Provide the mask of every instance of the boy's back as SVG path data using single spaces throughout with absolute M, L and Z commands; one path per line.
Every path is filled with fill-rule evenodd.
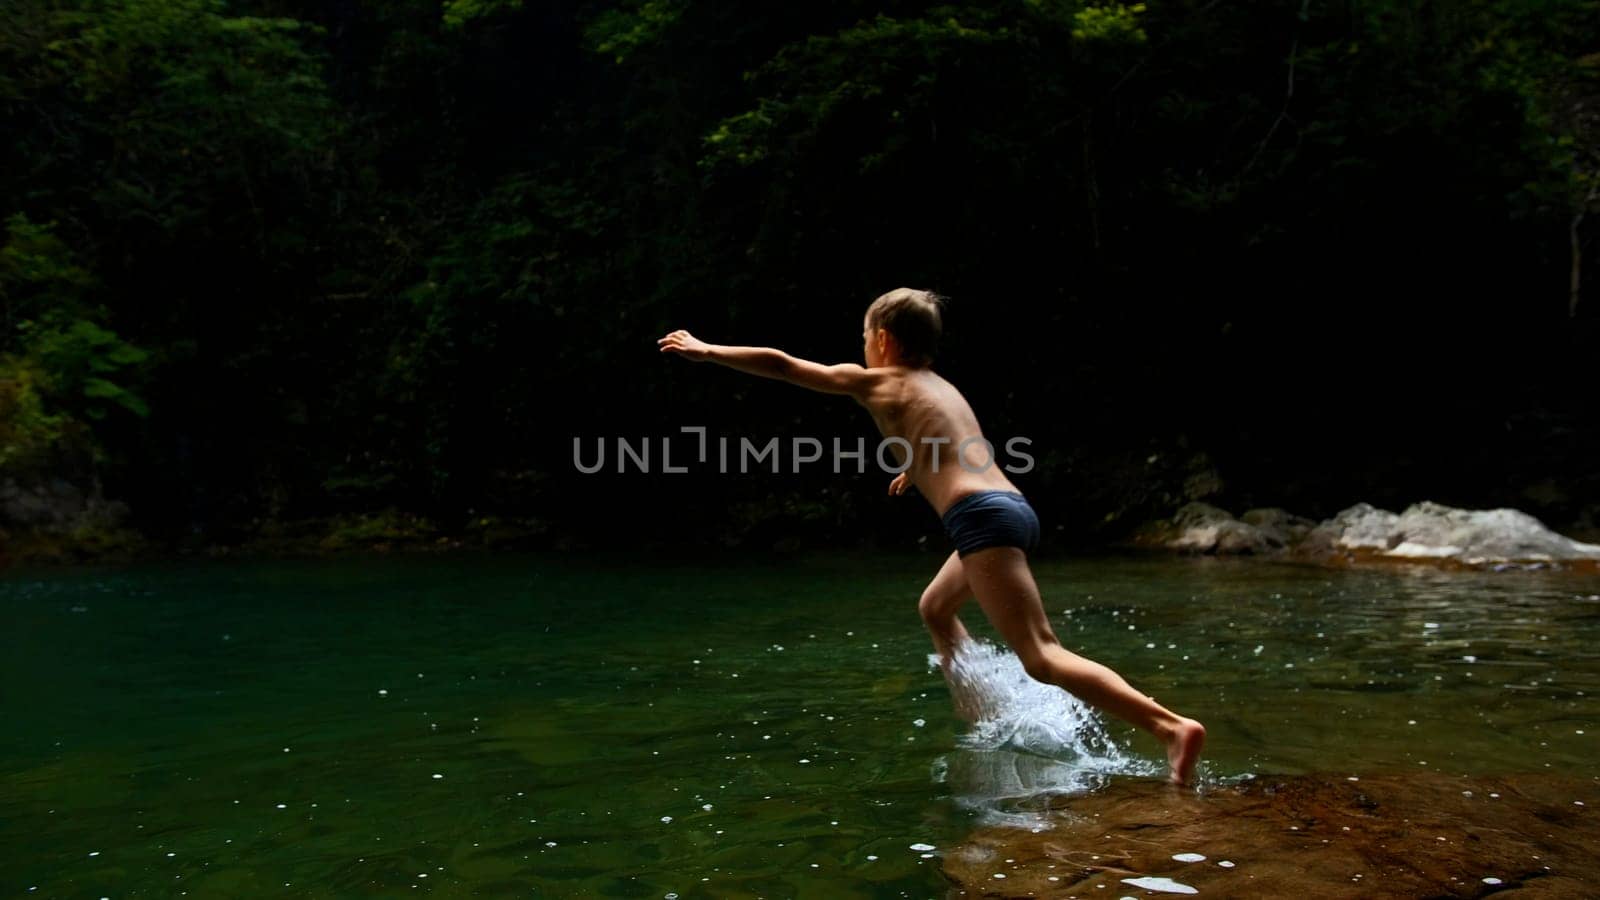
M 911 447 L 911 463 L 905 474 L 910 483 L 917 488 L 941 516 L 956 499 L 981 490 L 1002 490 L 1020 493 L 997 462 L 992 447 L 986 443 L 973 410 L 956 387 L 931 369 L 900 366 L 884 366 L 866 370 L 873 375 L 865 390 L 855 397 L 867 409 L 885 438 L 900 437 Z

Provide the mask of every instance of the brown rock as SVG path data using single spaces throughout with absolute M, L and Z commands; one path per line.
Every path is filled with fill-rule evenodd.
M 1228 512 L 1212 505 L 1192 501 L 1180 508 L 1174 515 L 1165 536 L 1164 546 L 1187 553 L 1211 553 L 1229 555 L 1264 553 L 1282 546 L 1281 542 L 1274 542 L 1254 526 L 1233 518 Z
M 1257 528 L 1271 541 L 1280 546 L 1293 544 L 1304 538 L 1318 524 L 1313 520 L 1292 514 L 1280 508 L 1258 508 L 1245 511 L 1240 520 Z
M 944 872 L 966 896 L 1096 898 L 1173 896 L 1128 884 L 1124 880 L 1156 876 L 1194 889 L 1202 897 L 1362 898 L 1367 897 L 1481 897 L 1495 892 L 1518 897 L 1600 897 L 1600 781 L 1527 775 L 1469 778 L 1423 773 L 1353 778 L 1337 775 L 1262 777 L 1198 794 L 1153 781 L 1118 781 L 1102 792 L 1050 800 L 1052 828 L 1039 832 L 1002 828 L 984 828 L 945 855 Z M 1172 858 L 1185 852 L 1205 855 L 1204 861 L 1181 862 Z

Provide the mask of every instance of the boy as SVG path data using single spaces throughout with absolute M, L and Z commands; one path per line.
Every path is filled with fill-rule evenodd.
M 853 364 L 825 365 L 795 358 L 773 348 L 710 345 L 679 329 L 658 340 L 659 351 L 717 363 L 755 375 L 783 380 L 819 392 L 849 395 L 868 410 L 884 437 L 902 437 L 913 449 L 908 468 L 893 479 L 888 491 L 895 496 L 914 485 L 933 506 L 956 548 L 923 593 L 918 608 L 948 673 L 951 657 L 969 637 L 956 612 L 974 594 L 984 613 L 1017 655 L 1031 678 L 1064 688 L 1082 700 L 1152 733 L 1166 746 L 1171 781 L 1188 785 L 1206 737 L 1200 722 L 1177 715 L 1135 690 L 1113 670 L 1065 650 L 1053 633 L 1025 556 L 1038 545 L 1039 523 L 1031 507 L 994 461 L 970 406 L 956 388 L 929 368 L 942 325 L 938 296 L 926 291 L 901 288 L 880 296 L 869 306 L 864 321 L 865 367 Z

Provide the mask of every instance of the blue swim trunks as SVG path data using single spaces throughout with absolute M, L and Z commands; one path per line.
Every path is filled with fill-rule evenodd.
M 980 549 L 998 546 L 1014 546 L 1030 552 L 1036 548 L 1040 535 L 1040 524 L 1031 506 L 1020 493 L 1002 490 L 986 490 L 964 496 L 951 505 L 943 515 L 942 520 L 945 530 L 955 543 L 958 554 L 963 557 Z

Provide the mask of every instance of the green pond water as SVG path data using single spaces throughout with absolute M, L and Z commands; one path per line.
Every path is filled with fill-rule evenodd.
M 1011 683 L 998 656 L 990 685 L 1009 706 L 977 737 L 956 717 L 914 608 L 940 557 L 842 555 L 744 562 L 734 554 L 691 561 L 619 557 L 468 556 L 171 564 L 0 572 L 0 897 L 272 896 L 935 897 L 946 891 L 938 854 L 982 821 L 1027 826 L 1040 797 L 1154 772 L 1155 742 L 1113 722 L 1103 729 L 1062 696 Z M 1119 669 L 1135 686 L 1210 727 L 1203 777 L 1213 784 L 1252 773 L 1541 772 L 1590 777 L 1600 726 L 1600 580 L 1553 573 L 1452 573 L 1421 569 L 1341 571 L 1244 561 L 1106 557 L 1036 560 L 1035 573 L 1063 644 Z M 993 635 L 974 604 L 963 617 L 977 636 Z

